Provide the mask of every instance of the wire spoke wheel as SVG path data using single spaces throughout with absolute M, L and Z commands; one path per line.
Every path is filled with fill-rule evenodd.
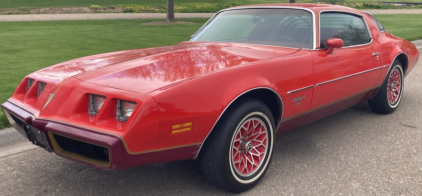
M 233 138 L 231 149 L 232 154 L 231 158 L 232 164 L 237 174 L 243 177 L 246 177 L 255 174 L 258 169 L 263 163 L 268 150 L 268 130 L 264 122 L 258 118 L 254 117 L 248 119 L 242 123 L 236 131 Z

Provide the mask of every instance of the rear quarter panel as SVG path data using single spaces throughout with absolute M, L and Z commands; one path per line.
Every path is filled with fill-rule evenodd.
M 377 85 L 381 85 L 385 78 L 388 72 L 391 65 L 398 55 L 402 53 L 406 55 L 407 59 L 407 66 L 405 74 L 406 76 L 416 64 L 418 59 L 419 53 L 418 49 L 414 46 L 411 42 L 393 35 L 387 31 L 380 31 L 372 18 L 365 14 L 364 17 L 368 25 L 375 43 L 379 45 L 380 52 L 383 65 L 389 65 L 383 71 Z

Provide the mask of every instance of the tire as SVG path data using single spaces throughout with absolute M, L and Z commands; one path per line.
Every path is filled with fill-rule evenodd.
M 388 72 L 387 77 L 377 93 L 374 98 L 368 101 L 370 108 L 375 112 L 383 114 L 389 114 L 395 111 L 399 105 L 402 97 L 403 90 L 404 84 L 403 71 L 402 64 L 397 60 L 393 62 L 392 69 Z
M 236 193 L 245 191 L 253 187 L 261 180 L 269 166 L 272 156 L 273 143 L 275 138 L 274 129 L 274 122 L 272 114 L 270 110 L 265 104 L 258 100 L 249 98 L 238 101 L 224 115 L 206 142 L 200 158 L 203 177 L 216 186 L 227 191 Z M 252 164 L 246 160 L 252 160 L 254 164 Z

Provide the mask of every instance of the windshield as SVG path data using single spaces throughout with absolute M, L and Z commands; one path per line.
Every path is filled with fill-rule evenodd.
M 190 41 L 208 41 L 229 42 L 281 46 L 299 48 L 312 48 L 313 38 L 312 28 L 313 24 L 312 16 L 310 12 L 304 10 L 292 9 L 246 9 L 225 11 L 219 14 L 204 25 L 195 35 Z

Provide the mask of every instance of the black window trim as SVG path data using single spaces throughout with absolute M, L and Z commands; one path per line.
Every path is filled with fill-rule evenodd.
M 318 17 L 319 23 L 319 28 L 318 26 L 319 36 L 319 42 L 321 39 L 321 14 L 326 13 L 339 13 L 353 15 L 358 17 L 362 19 L 365 25 L 370 38 L 370 42 L 363 44 L 349 46 L 341 47 L 344 48 L 348 48 L 364 46 L 371 44 L 373 42 L 373 38 L 371 32 L 367 23 L 363 16 L 359 14 L 352 12 L 345 11 L 339 10 L 324 10 L 319 13 L 319 19 Z M 326 50 L 326 48 L 319 48 L 318 46 L 318 49 L 322 49 Z

